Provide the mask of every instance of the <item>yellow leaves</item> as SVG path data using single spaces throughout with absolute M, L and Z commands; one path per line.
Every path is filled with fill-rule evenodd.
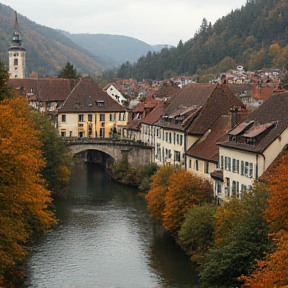
M 163 165 L 152 178 L 151 188 L 146 197 L 148 204 L 148 208 L 152 216 L 162 221 L 162 225 L 168 230 L 174 232 L 179 229 L 184 220 L 184 215 L 190 207 L 196 204 L 206 202 L 212 195 L 212 189 L 209 183 L 206 182 L 186 171 L 182 170 L 175 172 L 174 167 L 170 165 Z

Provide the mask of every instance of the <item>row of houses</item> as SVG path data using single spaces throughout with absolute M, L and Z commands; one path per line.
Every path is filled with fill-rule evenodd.
M 155 162 L 159 165 L 169 162 L 173 165 L 180 166 L 197 175 L 208 180 L 213 184 L 215 195 L 220 201 L 224 201 L 231 197 L 241 197 L 242 193 L 249 190 L 255 180 L 261 176 L 288 143 L 288 116 L 286 112 L 288 108 L 288 92 L 278 92 L 271 95 L 255 111 L 248 110 L 241 100 L 241 97 L 237 97 L 228 84 L 199 84 L 191 83 L 184 86 L 180 89 L 177 85 L 162 85 L 160 89 L 147 96 L 145 100 L 132 109 L 126 109 L 104 91 L 89 77 L 83 77 L 79 80 L 57 79 L 9 79 L 10 83 L 17 89 L 26 96 L 28 101 L 34 108 L 54 116 L 54 123 L 62 137 L 81 137 L 102 138 L 121 137 L 141 142 L 154 147 L 155 151 Z
M 227 84 L 188 84 L 174 94 L 168 95 L 157 104 L 148 115 L 138 120 L 137 125 L 124 127 L 124 134 L 139 140 L 155 147 L 155 162 L 160 165 L 168 162 L 174 165 L 178 165 L 199 176 L 209 181 L 213 184 L 215 196 L 221 201 L 225 201 L 231 197 L 241 198 L 241 194 L 251 189 L 253 182 L 261 176 L 273 162 L 288 143 L 288 116 L 287 112 L 288 106 L 288 92 L 283 91 L 271 92 L 269 97 L 254 111 L 248 110 L 241 100 L 233 93 Z

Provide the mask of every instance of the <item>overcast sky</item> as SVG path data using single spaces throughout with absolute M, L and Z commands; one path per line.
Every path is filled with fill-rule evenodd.
M 124 35 L 136 38 L 152 45 L 161 44 L 168 44 L 176 46 L 180 39 L 184 42 L 192 38 L 200 26 L 203 18 L 205 18 L 213 24 L 218 19 L 228 14 L 233 9 L 241 8 L 241 6 L 246 4 L 246 0 L 100 0 L 0 0 L 1 3 L 9 6 L 20 14 L 39 24 L 53 28 L 60 29 L 73 33 L 108 34 Z

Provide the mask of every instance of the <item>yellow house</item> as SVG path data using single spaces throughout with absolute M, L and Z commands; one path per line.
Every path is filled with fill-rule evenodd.
M 125 109 L 118 103 L 110 97 L 102 90 L 98 86 L 90 77 L 82 77 L 65 101 L 62 108 L 59 109 L 58 120 L 58 128 L 59 134 L 63 137 L 70 137 L 111 138 L 119 135 L 120 127 L 127 124 L 127 114 Z

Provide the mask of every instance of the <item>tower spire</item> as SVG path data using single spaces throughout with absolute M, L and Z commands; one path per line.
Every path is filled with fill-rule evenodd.
M 21 46 L 22 43 L 20 35 L 20 27 L 18 21 L 17 13 L 15 10 L 15 18 L 14 29 L 12 41 L 12 45 L 17 46 Z
M 19 26 L 17 13 L 15 10 L 15 19 L 13 35 L 11 45 L 8 51 L 9 51 L 9 68 L 10 78 L 25 78 L 26 62 L 25 57 L 26 59 L 26 50 L 22 45 L 22 41 L 20 35 L 20 26 Z

